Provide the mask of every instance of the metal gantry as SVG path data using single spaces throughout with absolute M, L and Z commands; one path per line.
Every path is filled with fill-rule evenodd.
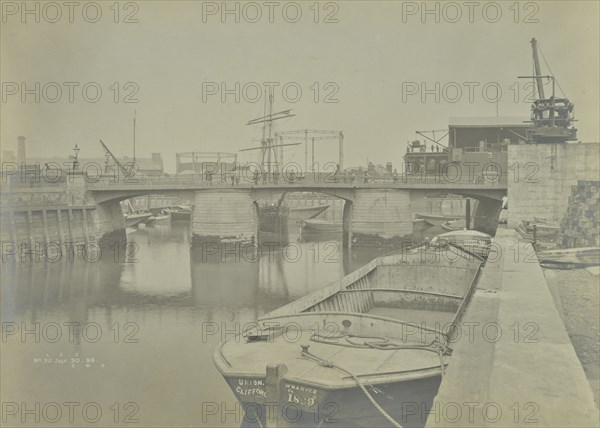
M 339 147 L 338 172 L 343 170 L 343 131 L 325 130 L 303 129 L 305 130 L 298 130 L 284 131 L 275 133 L 276 136 L 282 144 L 284 139 L 291 140 L 303 140 L 305 144 L 305 172 L 308 172 L 308 144 L 311 140 L 311 153 L 312 157 L 311 162 L 311 168 L 314 172 L 315 160 L 315 141 L 328 140 L 338 140 Z M 282 157 L 282 150 L 279 155 Z
M 197 164 L 212 163 L 216 164 L 220 170 L 222 161 L 229 161 L 236 165 L 237 163 L 237 153 L 219 152 L 181 152 L 176 154 L 176 173 L 179 173 L 185 170 L 185 165 L 191 163 L 193 172 L 198 172 Z

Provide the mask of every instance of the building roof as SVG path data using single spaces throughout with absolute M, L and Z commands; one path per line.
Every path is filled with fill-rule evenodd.
M 162 158 L 158 157 L 144 158 L 140 157 L 136 157 L 136 162 L 140 171 L 150 171 L 163 172 L 163 163 Z M 26 157 L 26 164 L 33 164 L 38 163 L 42 166 L 46 163 L 54 162 L 62 166 L 65 163 L 71 163 L 75 160 L 71 157 L 67 158 L 57 157 L 49 158 L 44 158 Z M 103 168 L 107 160 L 104 157 L 100 158 L 88 158 L 80 157 L 79 160 L 80 165 L 95 163 Z M 133 158 L 125 156 L 117 159 L 124 165 L 133 162 Z M 110 165 L 114 165 L 114 160 L 110 159 Z
M 526 117 L 507 117 L 457 117 L 449 119 L 449 127 L 453 127 L 457 128 L 464 127 L 475 127 L 480 128 L 485 127 L 489 127 L 493 128 L 498 127 L 520 127 L 527 128 L 531 127 L 530 118 Z

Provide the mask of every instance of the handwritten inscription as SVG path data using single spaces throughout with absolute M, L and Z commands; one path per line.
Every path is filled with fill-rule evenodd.
M 94 357 L 81 357 L 77 351 L 73 356 L 66 356 L 62 353 L 59 353 L 56 357 L 46 353 L 44 357 L 33 357 L 33 363 L 37 365 L 52 365 L 76 368 L 80 367 L 87 368 L 97 367 L 104 368 L 105 364 L 99 361 Z

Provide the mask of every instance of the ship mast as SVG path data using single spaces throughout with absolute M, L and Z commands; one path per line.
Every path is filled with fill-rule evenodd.
M 271 174 L 271 167 L 272 163 L 271 159 L 272 151 L 276 149 L 273 148 L 272 131 L 273 120 L 269 120 L 268 122 L 268 138 L 267 142 L 268 160 L 267 164 L 268 168 L 268 173 L 270 177 Z M 273 96 L 269 90 L 269 118 L 273 119 L 272 118 L 273 108 Z
M 249 121 L 247 125 L 263 124 L 262 129 L 262 135 L 261 146 L 238 150 L 240 151 L 261 150 L 261 160 L 260 162 L 261 172 L 267 172 L 270 178 L 273 171 L 272 164 L 276 163 L 275 171 L 281 167 L 277 162 L 277 155 L 276 148 L 286 146 L 298 145 L 301 143 L 278 144 L 274 144 L 273 125 L 273 121 L 296 116 L 289 110 L 273 113 L 273 104 L 274 98 L 269 90 L 268 97 L 268 113 L 267 115 L 266 97 L 265 99 L 264 116 Z M 275 162 L 272 161 L 272 156 L 274 156 Z

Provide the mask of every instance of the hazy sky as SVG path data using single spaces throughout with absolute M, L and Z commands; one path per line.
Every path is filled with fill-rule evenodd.
M 3 2 L 1 40 L 2 105 L 1 116 L 2 150 L 15 150 L 17 135 L 27 136 L 29 154 L 40 156 L 66 156 L 77 142 L 83 157 L 103 156 L 98 140 L 102 139 L 117 155 L 132 155 L 132 117 L 137 110 L 137 156 L 161 151 L 168 171 L 173 171 L 176 151 L 233 151 L 254 146 L 261 128 L 246 126 L 247 121 L 263 114 L 263 99 L 253 103 L 255 83 L 279 82 L 274 94 L 276 111 L 292 109 L 296 116 L 278 123 L 278 130 L 311 129 L 343 130 L 345 137 L 345 166 L 366 164 L 366 160 L 400 163 L 408 140 L 415 138 L 415 130 L 446 129 L 450 117 L 497 115 L 528 117 L 530 86 L 516 76 L 530 74 L 532 67 L 530 39 L 536 37 L 553 73 L 575 107 L 580 141 L 599 141 L 599 1 L 562 1 L 474 3 L 472 17 L 465 2 L 428 2 L 429 9 L 439 8 L 439 23 L 434 13 L 422 16 L 422 2 L 369 1 L 307 2 L 256 2 L 251 4 L 228 2 L 229 9 L 239 8 L 239 22 L 234 13 L 221 17 L 222 2 L 164 1 L 121 2 L 117 16 L 113 1 L 97 3 L 103 15 L 94 23 L 97 5 L 77 1 L 70 23 L 69 9 L 61 1 L 49 6 L 36 2 L 27 3 L 32 10 L 39 8 L 39 24 L 34 13 L 22 15 L 22 2 Z M 337 143 L 325 140 L 317 145 L 317 157 L 324 161 L 337 161 Z M 286 161 L 305 162 L 302 145 L 285 149 Z M 215 96 L 202 93 L 212 81 L 220 91 Z M 494 83 L 502 89 L 502 98 L 496 107 Z M 257 152 L 245 152 L 239 160 L 256 160 Z M 422 103 L 420 90 L 423 84 L 432 91 Z M 232 91 L 222 103 L 220 89 L 222 84 Z M 22 83 L 35 92 L 22 99 Z M 73 82 L 73 103 L 69 102 L 69 82 Z M 239 82 L 239 102 L 235 102 L 236 82 Z M 127 94 L 138 103 L 124 103 Z M 103 92 L 94 104 L 97 87 Z M 303 15 L 296 20 L 297 4 Z M 87 101 L 81 90 L 87 84 Z M 408 88 L 420 92 L 407 96 Z M 275 11 L 269 23 L 269 7 Z M 549 73 L 541 57 L 543 73 Z M 473 88 L 473 99 L 469 100 L 469 87 Z M 35 102 L 36 82 L 40 85 Z M 487 95 L 481 92 L 488 83 Z M 287 83 L 287 95 L 281 92 Z

